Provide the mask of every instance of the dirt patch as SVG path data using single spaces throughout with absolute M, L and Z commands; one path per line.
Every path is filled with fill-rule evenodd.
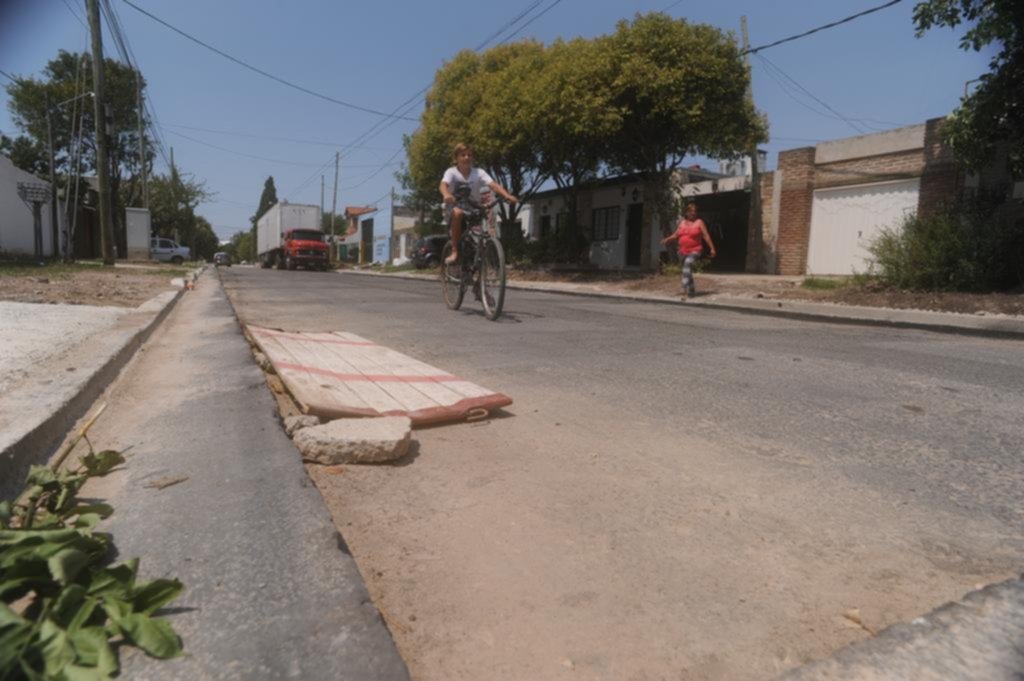
M 771 299 L 822 302 L 856 306 L 924 310 L 970 314 L 999 314 L 1024 316 L 1024 296 L 1021 292 L 984 294 L 947 292 L 923 292 L 892 289 L 870 284 L 839 283 L 835 288 L 806 288 L 801 277 L 709 274 L 696 274 L 697 291 L 700 296 L 723 295 Z M 597 290 L 611 292 L 651 293 L 674 296 L 680 289 L 678 275 L 643 273 L 563 272 L 509 270 L 510 281 L 550 282 L 593 285 Z
M 185 275 L 189 270 L 162 266 L 108 268 L 86 265 L 52 265 L 40 267 L 0 264 L 0 300 L 28 303 L 91 305 L 129 307 L 136 307 L 157 295 L 171 289 L 171 279 Z

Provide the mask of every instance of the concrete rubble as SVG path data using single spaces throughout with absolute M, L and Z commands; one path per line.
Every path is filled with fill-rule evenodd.
M 302 428 L 295 433 L 294 442 L 306 461 L 330 465 L 358 463 L 381 463 L 400 459 L 408 453 L 411 440 L 411 420 L 405 416 L 390 416 L 386 417 L 335 420 L 323 425 Z
M 285 431 L 289 437 L 293 437 L 300 429 L 321 425 L 322 421 L 318 416 L 312 415 L 297 415 L 284 418 Z

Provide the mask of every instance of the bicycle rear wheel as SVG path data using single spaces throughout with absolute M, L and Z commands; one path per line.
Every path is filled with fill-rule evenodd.
M 447 259 L 452 253 L 452 244 L 449 240 L 442 249 L 440 272 L 443 294 L 448 309 L 456 310 L 460 308 L 465 294 L 465 285 L 460 262 L 453 265 L 447 264 Z
M 483 244 L 483 251 L 481 259 L 481 297 L 486 317 L 490 320 L 496 320 L 501 313 L 504 301 L 506 282 L 505 259 L 502 245 L 496 237 L 488 237 Z

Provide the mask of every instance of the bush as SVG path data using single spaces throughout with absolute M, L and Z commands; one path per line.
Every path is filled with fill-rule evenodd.
M 925 217 L 909 216 L 897 228 L 884 228 L 868 247 L 871 271 L 883 284 L 908 289 L 947 291 L 995 291 L 1012 289 L 1024 285 L 1024 222 L 982 199 L 973 199 Z

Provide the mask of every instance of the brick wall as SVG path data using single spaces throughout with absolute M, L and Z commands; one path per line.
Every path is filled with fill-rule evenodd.
M 776 261 L 777 273 L 785 275 L 797 275 L 805 272 L 810 227 L 813 193 L 815 182 L 815 147 L 807 147 L 780 152 L 779 156 L 778 167 L 783 177 L 781 186 L 779 220 L 777 235 Z
M 941 131 L 946 119 L 940 118 L 926 121 L 924 148 L 922 156 L 923 164 L 918 205 L 918 215 L 927 216 L 937 211 L 944 205 L 954 200 L 955 196 L 961 187 L 961 180 L 951 149 L 941 143 Z

